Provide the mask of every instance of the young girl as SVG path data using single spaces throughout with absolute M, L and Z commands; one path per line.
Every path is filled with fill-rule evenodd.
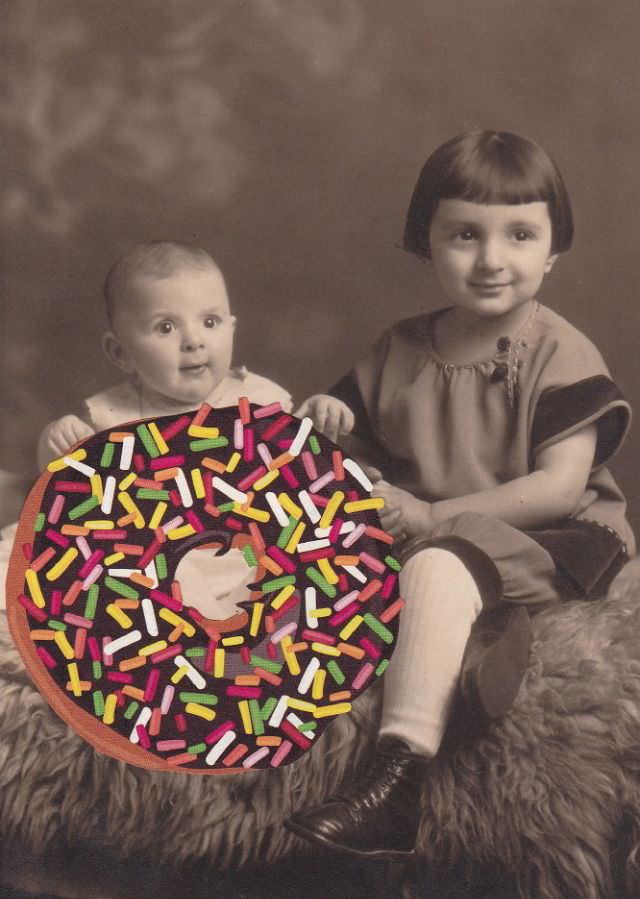
M 405 601 L 397 646 L 385 677 L 382 718 L 377 751 L 363 781 L 314 810 L 297 813 L 288 824 L 301 836 L 361 856 L 392 857 L 413 852 L 419 818 L 422 771 L 439 750 L 456 691 L 488 720 L 508 712 L 526 669 L 531 636 L 528 614 L 563 599 L 601 596 L 634 547 L 623 496 L 605 466 L 626 435 L 631 413 L 595 347 L 581 332 L 535 299 L 543 278 L 571 243 L 573 228 L 568 195 L 557 167 L 537 144 L 511 133 L 475 130 L 449 140 L 432 154 L 423 168 L 411 199 L 403 247 L 429 261 L 447 305 L 435 312 L 399 322 L 378 340 L 369 354 L 325 396 L 314 396 L 301 407 L 329 437 L 346 436 L 348 448 L 369 463 L 375 494 L 385 499 L 382 524 L 395 536 L 403 566 L 400 589 Z

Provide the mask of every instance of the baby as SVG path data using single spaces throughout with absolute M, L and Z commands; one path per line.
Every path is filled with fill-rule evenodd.
M 192 410 L 205 402 L 218 407 L 235 404 L 242 395 L 259 404 L 278 402 L 289 412 L 292 400 L 287 392 L 272 381 L 247 371 L 245 367 L 231 368 L 231 361 L 236 318 L 231 314 L 224 277 L 215 262 L 205 250 L 175 241 L 157 241 L 137 245 L 118 260 L 106 277 L 104 290 L 109 328 L 103 337 L 103 348 L 109 360 L 127 376 L 126 382 L 100 392 L 85 400 L 77 414 L 68 414 L 47 425 L 39 440 L 37 457 L 40 468 L 66 452 L 72 445 L 96 432 L 129 421 Z

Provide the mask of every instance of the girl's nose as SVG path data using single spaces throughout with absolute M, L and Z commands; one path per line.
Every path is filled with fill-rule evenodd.
M 477 262 L 479 268 L 486 271 L 501 271 L 504 267 L 504 262 L 501 248 L 498 241 L 492 240 L 487 240 L 479 242 Z
M 202 336 L 196 328 L 192 328 L 183 330 L 181 344 L 183 351 L 193 351 L 201 348 L 204 344 Z

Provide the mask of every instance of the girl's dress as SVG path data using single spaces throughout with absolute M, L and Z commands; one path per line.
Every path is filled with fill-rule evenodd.
M 330 391 L 353 409 L 357 421 L 350 450 L 379 468 L 387 481 L 431 502 L 483 491 L 532 472 L 537 452 L 594 422 L 598 429 L 594 464 L 582 498 L 574 515 L 525 532 L 484 514 L 464 513 L 442 523 L 418 542 L 419 546 L 439 545 L 456 551 L 478 580 L 485 607 L 496 607 L 502 600 L 534 606 L 572 597 L 591 598 L 603 594 L 619 569 L 635 550 L 634 537 L 625 515 L 626 501 L 605 465 L 623 441 L 630 423 L 630 407 L 611 378 L 599 351 L 582 333 L 550 309 L 536 303 L 519 334 L 499 338 L 493 357 L 464 364 L 450 364 L 438 357 L 433 342 L 434 324 L 444 310 L 398 322 L 378 340 L 369 354 Z

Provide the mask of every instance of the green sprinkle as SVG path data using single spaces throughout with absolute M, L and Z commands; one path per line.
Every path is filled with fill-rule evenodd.
M 84 617 L 92 620 L 95 616 L 98 598 L 99 590 L 98 586 L 94 584 L 89 589 L 85 606 Z
M 206 649 L 203 647 L 189 647 L 184 653 L 186 657 L 191 658 L 203 658 L 206 654 Z
M 127 707 L 124 713 L 125 719 L 130 720 L 137 711 L 139 707 L 139 701 L 132 700 Z
M 393 556 L 389 555 L 385 557 L 385 562 L 387 566 L 397 571 L 401 571 L 401 565 Z
M 274 710 L 278 701 L 275 697 L 271 697 L 265 701 L 261 708 L 260 713 L 263 721 L 266 721 L 270 717 Z
M 346 680 L 345 676 L 340 667 L 336 661 L 332 659 L 327 663 L 326 668 L 331 675 L 333 679 L 337 685 L 342 685 Z
M 101 717 L 104 713 L 104 698 L 103 694 L 101 690 L 95 690 L 92 694 L 95 715 Z
M 96 680 L 100 680 L 102 677 L 102 664 L 99 659 L 92 662 L 92 666 L 93 678 Z
M 246 562 L 249 567 L 256 567 L 258 564 L 256 557 L 250 545 L 246 545 L 241 549 Z
M 391 631 L 371 613 L 367 612 L 363 616 L 366 624 L 377 634 L 378 634 L 385 643 L 389 644 L 393 642 L 393 635 Z
M 179 698 L 184 704 L 191 702 L 203 705 L 216 705 L 218 702 L 218 697 L 214 694 L 190 692 L 179 692 Z
M 39 512 L 36 517 L 35 527 L 35 531 L 38 532 L 42 530 L 45 524 L 46 518 L 44 512 Z
M 165 555 L 162 553 L 158 553 L 155 557 L 155 563 L 157 575 L 159 581 L 163 581 L 167 576 L 167 564 Z
M 389 664 L 389 659 L 383 659 L 380 663 L 376 669 L 375 673 L 378 677 L 382 675 L 388 666 Z
M 139 592 L 128 585 L 117 579 L 110 576 L 107 576 L 104 581 L 104 585 L 125 598 L 135 599 L 139 599 Z
M 262 593 L 267 593 L 276 592 L 289 585 L 296 584 L 296 578 L 292 575 L 287 575 L 268 581 L 262 583 L 261 588 Z
M 100 500 L 95 496 L 91 496 L 86 500 L 69 510 L 68 517 L 70 520 L 74 520 L 82 516 L 100 504 Z
M 192 451 L 197 452 L 215 448 L 219 448 L 228 446 L 229 442 L 226 437 L 219 437 L 217 438 L 210 438 L 191 441 L 189 445 Z
M 312 731 L 317 728 L 317 721 L 307 721 L 298 726 L 298 732 Z
M 217 507 L 220 512 L 229 512 L 234 510 L 235 502 L 231 501 L 218 506 Z
M 297 519 L 290 517 L 288 525 L 283 528 L 277 541 L 277 546 L 282 549 L 284 549 L 289 541 L 298 523 Z
M 159 451 L 155 442 L 148 428 L 144 423 L 137 426 L 136 430 L 150 457 L 156 459 L 159 455 Z
M 68 626 L 64 623 L 54 619 L 49 619 L 48 623 L 48 627 L 55 630 L 62 631 L 66 631 Z
M 334 586 L 328 583 L 328 582 L 317 569 L 311 566 L 306 569 L 306 573 L 310 580 L 312 580 L 330 599 L 336 596 L 337 592 Z
M 252 654 L 250 655 L 250 665 L 253 667 L 260 667 L 269 672 L 278 674 L 282 668 L 283 663 L 275 661 Z
M 197 755 L 203 752 L 208 748 L 206 743 L 199 743 L 191 746 L 187 748 L 186 752 L 190 754 Z
M 146 488 L 139 488 L 136 492 L 136 499 L 163 500 L 167 500 L 171 497 L 169 491 L 165 490 L 158 490 Z
M 261 718 L 260 705 L 256 699 L 250 699 L 248 703 L 249 710 L 253 726 L 254 733 L 256 736 L 260 736 L 264 734 L 264 726 L 262 716 Z
M 114 443 L 108 442 L 104 447 L 100 463 L 101 467 L 106 468 L 110 467 L 113 459 L 115 447 Z
M 315 435 L 311 435 L 308 440 L 310 448 L 313 454 L 318 455 L 321 453 L 321 448 L 318 440 Z

